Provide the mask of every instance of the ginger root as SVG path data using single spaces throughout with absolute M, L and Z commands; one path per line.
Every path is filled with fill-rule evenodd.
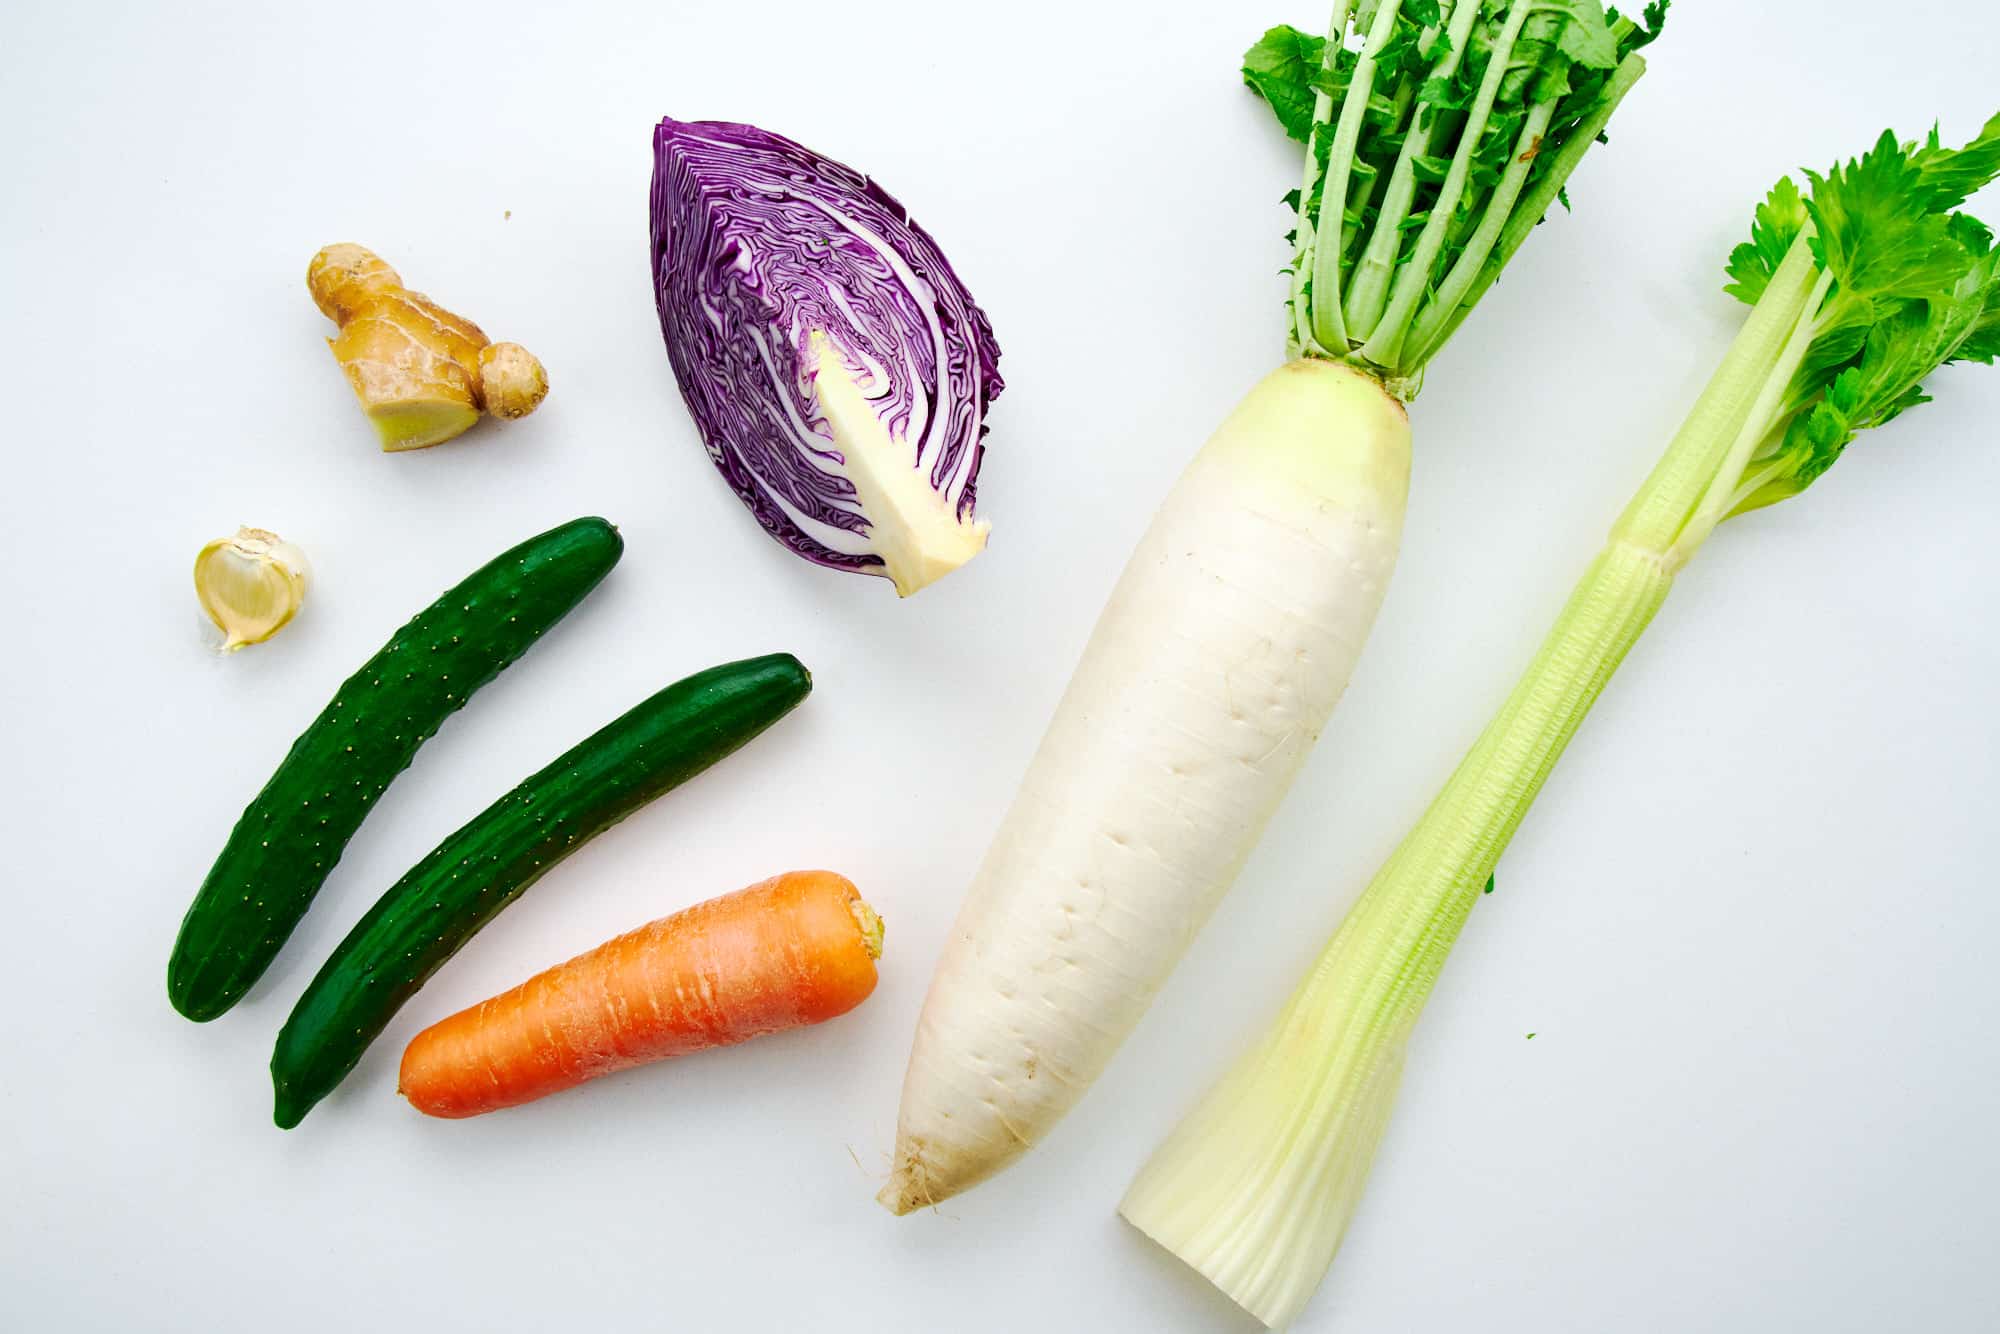
M 345 243 L 326 247 L 313 257 L 306 280 L 318 308 L 341 328 L 328 343 L 388 452 L 424 448 L 450 439 L 469 429 L 484 411 L 506 420 L 533 413 L 548 391 L 547 376 L 540 362 L 518 343 L 491 343 L 477 325 L 404 288 L 397 272 L 365 247 Z

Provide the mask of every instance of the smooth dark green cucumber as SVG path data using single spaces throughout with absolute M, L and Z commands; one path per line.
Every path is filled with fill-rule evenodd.
M 522 892 L 591 838 L 743 746 L 796 707 L 811 690 L 810 676 L 799 661 L 786 653 L 718 666 L 689 677 L 653 695 L 530 777 L 446 839 L 382 896 L 346 937 L 309 985 L 278 1036 L 271 1063 L 277 1125 L 289 1129 L 341 1082 L 404 1003 L 479 930 Z
M 623 541 L 609 522 L 592 517 L 572 521 L 502 553 L 451 589 L 397 631 L 388 644 L 349 678 L 292 747 L 275 773 L 244 812 L 183 920 L 168 968 L 168 992 L 175 1009 L 192 1020 L 207 1021 L 227 1011 L 261 977 L 303 915 L 375 802 L 444 721 L 583 599 L 617 563 Z

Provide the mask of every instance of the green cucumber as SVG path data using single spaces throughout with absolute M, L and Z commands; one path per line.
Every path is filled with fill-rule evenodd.
M 591 838 L 738 749 L 791 711 L 811 691 L 810 675 L 794 656 L 777 654 L 710 668 L 660 691 L 559 757 L 448 837 L 380 898 L 336 949 L 308 987 L 278 1036 L 271 1063 L 277 1125 L 289 1129 L 341 1082 L 404 1003 L 479 930 L 522 892 Z
M 182 923 L 168 967 L 168 994 L 176 1010 L 194 1021 L 212 1020 L 232 1007 L 265 971 L 305 912 L 375 802 L 439 726 L 584 598 L 617 563 L 623 541 L 609 522 L 593 517 L 572 521 L 508 550 L 469 576 L 398 630 L 388 643 L 341 686 L 335 697 L 293 745 L 274 775 L 242 814 Z

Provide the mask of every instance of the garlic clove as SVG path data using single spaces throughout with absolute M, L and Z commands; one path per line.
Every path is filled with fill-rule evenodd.
M 311 575 L 303 551 L 266 530 L 244 527 L 232 536 L 208 543 L 197 556 L 194 571 L 195 589 L 205 612 L 225 636 L 223 651 L 230 652 L 269 639 L 290 622 L 304 601 Z

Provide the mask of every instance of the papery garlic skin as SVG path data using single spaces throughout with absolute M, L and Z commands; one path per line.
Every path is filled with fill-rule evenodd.
M 208 543 L 197 556 L 194 569 L 195 588 L 204 611 L 224 635 L 223 652 L 232 652 L 269 639 L 293 619 L 304 601 L 310 581 L 310 569 L 302 549 L 266 530 L 242 527 L 235 535 Z

